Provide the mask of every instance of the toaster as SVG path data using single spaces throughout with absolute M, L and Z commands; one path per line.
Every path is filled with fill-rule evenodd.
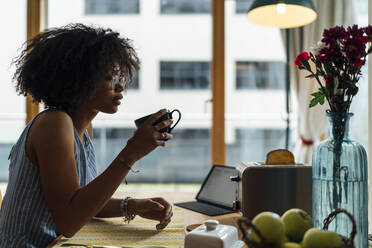
M 237 200 L 234 205 L 236 209 L 240 209 L 244 216 L 253 219 L 259 213 L 265 211 L 270 211 L 281 215 L 290 208 L 299 208 L 304 210 L 311 215 L 312 211 L 312 166 L 299 164 L 295 165 L 283 165 L 267 166 L 262 163 L 253 162 L 242 163 L 236 167 L 238 174 L 230 179 L 238 183 L 237 192 Z

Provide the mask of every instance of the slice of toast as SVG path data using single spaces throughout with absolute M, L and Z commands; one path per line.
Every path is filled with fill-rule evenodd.
M 295 161 L 294 156 L 289 150 L 283 149 L 278 149 L 276 150 L 271 151 L 266 155 L 266 159 L 265 164 L 268 165 L 295 165 Z

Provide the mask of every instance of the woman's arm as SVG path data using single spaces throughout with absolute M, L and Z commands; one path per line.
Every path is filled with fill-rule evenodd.
M 157 130 L 170 125 L 171 121 L 165 121 L 152 128 L 151 124 L 164 113 L 160 111 L 153 115 L 147 124 L 137 130 L 133 137 L 129 140 L 127 145 L 103 173 L 87 185 L 80 189 L 79 180 L 76 168 L 74 138 L 74 129 L 72 121 L 68 115 L 62 112 L 54 111 L 50 111 L 39 117 L 31 129 L 32 133 L 30 137 L 31 146 L 33 151 L 36 155 L 37 164 L 40 168 L 41 180 L 43 187 L 43 192 L 58 230 L 66 237 L 70 237 L 78 231 L 82 226 L 99 212 L 107 203 L 128 172 L 131 166 L 139 159 L 147 154 L 160 145 L 166 145 L 156 136 Z
M 111 198 L 101 210 L 102 211 L 98 212 L 96 216 L 94 217 L 103 218 L 120 217 L 124 215 L 120 209 L 120 204 L 122 200 L 122 199 Z

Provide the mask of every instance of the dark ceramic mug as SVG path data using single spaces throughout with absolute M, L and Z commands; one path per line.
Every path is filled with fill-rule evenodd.
M 173 126 L 168 126 L 158 131 L 161 133 L 165 133 L 163 132 L 171 133 L 171 132 L 173 129 L 179 122 L 181 118 L 181 112 L 177 109 L 172 110 L 174 111 L 168 111 L 158 119 L 152 124 L 154 126 L 161 122 L 166 120 L 169 119 L 173 119 L 173 113 L 176 112 L 178 113 L 178 119 Z M 146 120 L 153 114 L 151 114 L 146 116 L 145 116 L 135 120 L 136 121 L 134 121 L 137 128 Z

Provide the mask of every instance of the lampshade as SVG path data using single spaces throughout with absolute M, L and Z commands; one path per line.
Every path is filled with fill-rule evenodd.
M 283 28 L 290 28 L 299 27 L 308 24 L 312 22 L 317 18 L 317 14 L 314 6 L 312 0 L 255 0 L 252 4 L 248 13 L 248 20 L 254 23 L 259 25 L 276 27 Z

